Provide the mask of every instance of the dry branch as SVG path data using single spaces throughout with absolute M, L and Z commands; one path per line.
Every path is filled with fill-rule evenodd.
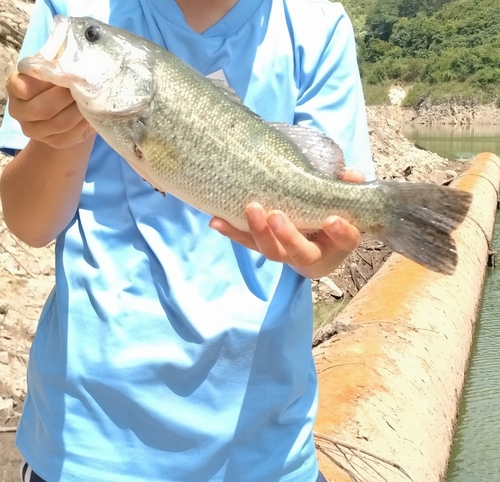
M 364 482 L 364 478 L 357 470 L 354 466 L 353 461 L 348 459 L 346 452 L 342 449 L 346 449 L 351 456 L 360 461 L 374 472 L 382 480 L 387 481 L 373 466 L 373 462 L 380 462 L 395 469 L 406 477 L 410 481 L 414 482 L 411 477 L 401 465 L 391 460 L 362 448 L 360 446 L 346 442 L 345 441 L 318 433 L 314 433 L 317 449 L 348 474 L 354 482 Z M 346 468 L 341 461 L 334 457 L 333 451 L 339 451 L 352 468 Z

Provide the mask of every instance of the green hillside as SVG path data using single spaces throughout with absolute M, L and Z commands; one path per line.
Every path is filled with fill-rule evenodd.
M 387 92 L 390 85 L 397 84 L 411 87 L 405 100 L 406 106 L 416 106 L 426 100 L 435 103 L 450 99 L 460 102 L 486 103 L 496 101 L 500 108 L 500 0 L 341 0 L 353 21 L 357 39 L 360 68 L 368 104 L 387 102 Z

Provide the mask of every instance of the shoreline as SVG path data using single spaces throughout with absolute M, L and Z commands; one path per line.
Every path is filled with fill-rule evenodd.
M 454 170 L 457 175 L 467 167 L 467 162 L 459 162 L 453 159 L 448 159 L 433 152 L 421 149 L 412 141 L 401 133 L 404 123 L 404 116 L 409 114 L 397 106 L 385 106 L 381 107 L 367 107 L 367 119 L 369 128 L 370 142 L 377 179 L 398 180 L 404 180 L 418 182 L 428 182 L 432 180 L 434 171 L 443 171 Z
M 445 125 L 468 126 L 491 125 L 500 125 L 500 106 L 495 102 L 484 105 L 479 105 L 472 102 L 465 102 L 462 104 L 452 101 L 444 102 L 440 104 L 431 104 L 424 102 L 420 105 L 418 109 L 412 108 L 403 108 L 396 102 L 401 102 L 401 97 L 395 99 L 395 103 L 391 105 L 368 105 L 366 109 L 369 117 L 374 115 L 383 116 L 388 119 L 404 124 L 417 125 Z

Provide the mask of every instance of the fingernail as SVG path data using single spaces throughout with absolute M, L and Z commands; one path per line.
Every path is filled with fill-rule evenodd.
M 282 215 L 279 213 L 272 213 L 274 214 L 270 215 L 267 221 L 270 227 L 274 230 L 280 229 L 283 226 L 284 222 Z
M 341 226 L 339 221 L 338 218 L 334 218 L 334 219 L 327 221 L 325 228 L 330 234 L 337 234 L 340 232 Z
M 262 213 L 260 209 L 256 206 L 249 205 L 246 210 L 246 214 L 248 218 L 249 221 L 254 223 L 255 222 L 259 221 L 262 217 Z
M 221 227 L 220 223 L 216 220 L 212 219 L 211 221 L 210 219 L 209 226 L 210 228 L 215 230 L 218 231 L 222 228 Z

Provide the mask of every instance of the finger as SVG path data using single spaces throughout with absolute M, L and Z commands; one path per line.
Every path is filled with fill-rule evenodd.
M 62 149 L 79 144 L 86 140 L 87 138 L 96 134 L 95 129 L 83 118 L 77 125 L 70 130 L 60 134 L 51 135 L 41 140 L 52 147 Z
M 347 182 L 363 182 L 365 181 L 365 177 L 363 173 L 361 171 L 353 169 L 346 169 L 340 177 L 341 180 Z
M 47 120 L 25 121 L 21 124 L 24 134 L 28 137 L 36 139 L 43 139 L 53 135 L 57 135 L 71 131 L 76 126 L 81 123 L 84 118 L 83 117 L 78 109 L 77 105 L 74 102 L 61 111 L 56 113 L 54 117 Z
M 287 258 L 287 254 L 274 235 L 270 226 L 268 225 L 266 213 L 261 205 L 257 203 L 251 203 L 245 208 L 245 213 L 250 233 L 255 241 L 259 251 L 269 259 L 276 261 L 285 261 Z
M 331 216 L 323 221 L 323 230 L 333 243 L 337 249 L 348 252 L 352 251 L 358 247 L 361 239 L 360 233 L 358 229 L 342 218 L 334 216 Z
M 322 257 L 322 251 L 319 245 L 311 242 L 306 239 L 303 234 L 299 232 L 287 216 L 283 213 L 279 211 L 272 211 L 267 217 L 267 222 L 271 229 L 282 252 L 286 253 L 289 264 L 301 266 L 309 266 L 317 262 Z
M 42 92 L 30 100 L 22 100 L 12 101 L 9 112 L 16 119 L 21 123 L 26 122 L 52 119 L 59 113 L 71 105 L 75 103 L 68 89 L 56 86 L 52 87 Z
M 52 83 L 42 81 L 16 71 L 8 78 L 6 86 L 9 97 L 13 97 L 24 100 L 29 100 L 54 86 Z
M 220 218 L 214 217 L 209 221 L 209 227 L 217 231 L 221 234 L 242 245 L 250 249 L 258 251 L 258 248 L 253 238 L 250 233 L 238 230 L 224 220 Z

